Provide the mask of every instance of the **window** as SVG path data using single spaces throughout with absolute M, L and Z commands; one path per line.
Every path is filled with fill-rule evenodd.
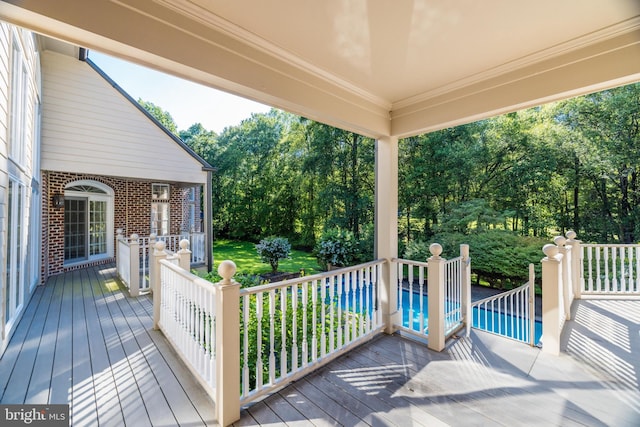
M 6 271 L 5 314 L 6 334 L 13 327 L 13 323 L 22 308 L 24 294 L 26 242 L 25 223 L 25 185 L 10 176 L 8 190 L 8 221 Z
M 26 162 L 26 141 L 25 143 L 27 117 L 28 97 L 28 73 L 24 59 L 23 53 L 18 42 L 14 37 L 12 55 L 11 100 L 10 123 L 9 156 L 16 164 L 24 166 Z
M 169 189 L 169 185 L 167 184 L 152 184 L 152 199 L 156 200 L 160 200 L 169 201 L 170 196 Z
M 113 255 L 113 245 L 111 236 L 113 235 L 113 190 L 101 183 L 90 181 L 78 181 L 67 185 L 65 190 L 64 211 L 64 263 L 68 264 L 109 257 Z
M 152 184 L 152 193 L 151 214 L 151 223 L 150 232 L 160 236 L 169 234 L 170 218 L 170 188 L 169 184 Z

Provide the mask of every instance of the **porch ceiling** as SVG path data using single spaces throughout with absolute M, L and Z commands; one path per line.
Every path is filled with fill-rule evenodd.
M 500 0 L 442 2 L 433 0 L 394 1 L 332 0 L 317 2 L 293 0 L 216 2 L 209 0 L 57 0 L 11 0 L 0 2 L 0 18 L 56 38 L 113 55 L 333 125 L 376 137 L 388 135 L 405 136 L 455 125 L 538 104 L 640 80 L 640 3 L 636 0 L 539 0 L 531 3 Z

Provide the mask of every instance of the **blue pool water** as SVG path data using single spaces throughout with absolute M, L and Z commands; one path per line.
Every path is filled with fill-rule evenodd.
M 498 333 L 505 336 L 522 340 L 524 337 L 522 336 L 523 332 L 517 326 L 518 317 L 513 315 L 488 311 L 474 307 L 472 315 L 473 319 L 473 327 L 491 332 Z M 401 300 L 403 315 L 403 325 L 417 331 L 420 331 L 421 319 L 421 311 L 424 317 L 424 324 L 426 328 L 428 314 L 428 299 L 427 295 L 422 295 L 422 302 L 419 295 L 414 293 L 412 297 L 408 290 L 403 290 Z M 539 343 L 542 333 L 542 322 L 536 321 L 534 326 L 535 332 L 535 343 Z M 445 313 L 452 312 L 458 308 L 458 303 L 447 302 L 445 305 Z M 411 323 L 409 317 L 410 312 L 409 310 L 411 301 L 413 305 L 413 310 Z M 444 320 L 455 323 L 454 314 Z

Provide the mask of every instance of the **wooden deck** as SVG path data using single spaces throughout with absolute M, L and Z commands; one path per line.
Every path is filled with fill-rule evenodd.
M 149 297 L 129 298 L 120 289 L 115 279 L 115 266 L 105 266 L 71 272 L 53 277 L 43 287 L 39 287 L 31 300 L 10 344 L 0 361 L 0 403 L 70 404 L 72 426 L 175 426 L 215 425 L 213 404 L 170 348 L 161 333 L 152 330 L 152 301 Z
M 265 425 L 430 426 L 640 426 L 640 301 L 585 300 L 574 303 L 573 320 L 568 322 L 563 337 L 563 353 L 558 357 L 548 355 L 535 348 L 486 333 L 473 330 L 470 335 L 451 341 L 446 350 L 440 353 L 429 351 L 425 346 L 398 336 L 382 336 L 335 361 L 320 370 L 245 410 L 238 426 Z
M 573 305 L 573 317 L 563 338 L 564 353 L 558 358 L 510 340 L 476 331 L 451 341 L 442 353 L 429 351 L 425 345 L 400 337 L 383 335 L 269 397 L 243 410 L 238 426 L 253 425 L 471 426 L 475 425 L 590 426 L 640 426 L 640 301 L 582 300 Z M 73 425 L 190 426 L 214 424 L 212 403 L 171 350 L 161 333 L 151 330 L 152 303 L 148 297 L 128 298 L 117 285 L 114 266 L 105 266 L 58 275 L 37 290 L 4 356 L 0 360 L 0 403 L 70 403 Z

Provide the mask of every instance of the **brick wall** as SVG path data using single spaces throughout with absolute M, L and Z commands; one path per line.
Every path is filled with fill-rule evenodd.
M 42 241 L 43 247 L 43 280 L 51 275 L 63 272 L 79 266 L 64 267 L 64 209 L 52 208 L 52 197 L 57 194 L 64 194 L 65 186 L 71 182 L 79 180 L 90 180 L 102 183 L 110 187 L 114 192 L 114 252 L 115 250 L 115 231 L 119 228 L 123 229 L 123 234 L 128 236 L 135 233 L 141 236 L 148 236 L 150 231 L 151 184 L 158 181 L 142 181 L 113 177 L 50 171 L 43 171 Z M 170 184 L 170 234 L 177 234 L 184 230 L 188 230 L 186 223 L 188 216 L 184 214 L 188 189 Z M 199 194 L 196 205 L 197 216 L 199 214 Z M 89 263 L 80 265 L 84 267 Z M 97 263 L 106 261 L 102 260 Z

